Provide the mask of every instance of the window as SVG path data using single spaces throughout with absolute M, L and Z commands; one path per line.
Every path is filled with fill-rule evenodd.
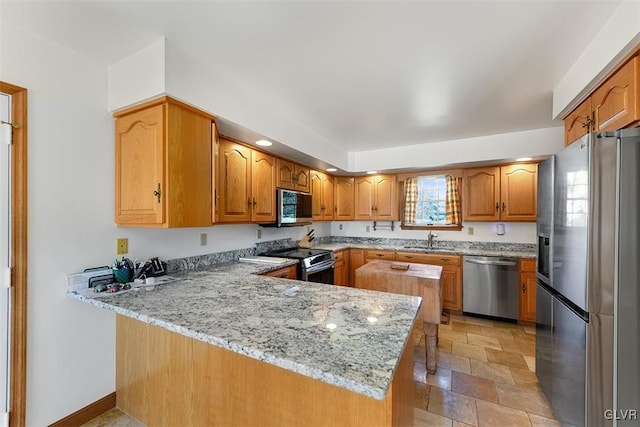
M 459 195 L 460 179 L 455 177 L 442 175 L 432 175 L 407 178 L 404 184 L 403 213 L 402 228 L 461 228 L 460 201 Z

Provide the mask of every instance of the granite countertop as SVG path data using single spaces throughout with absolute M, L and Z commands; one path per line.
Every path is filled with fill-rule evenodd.
M 404 348 L 409 339 L 413 324 L 421 304 L 421 298 L 262 276 L 257 274 L 295 263 L 272 265 L 232 262 L 204 270 L 179 272 L 180 280 L 146 290 L 142 288 L 124 293 L 96 298 L 95 294 L 70 292 L 69 297 L 257 359 L 276 366 L 377 399 L 385 399 Z
M 460 247 L 439 247 L 427 248 L 425 243 L 414 245 L 416 246 L 392 244 L 392 242 L 386 243 L 377 243 L 373 244 L 369 243 L 347 242 L 333 242 L 329 243 L 322 243 L 312 246 L 316 249 L 324 249 L 336 251 L 354 248 L 408 252 L 459 255 L 492 256 L 505 257 L 530 258 L 535 258 L 536 254 L 534 249 L 517 249 L 505 248 L 498 244 L 494 245 L 489 245 L 485 244 L 485 247 L 478 248 Z

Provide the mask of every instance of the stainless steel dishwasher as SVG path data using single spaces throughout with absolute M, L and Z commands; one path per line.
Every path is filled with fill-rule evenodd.
M 463 312 L 468 313 L 517 320 L 519 311 L 519 271 L 517 258 L 482 256 L 463 256 Z

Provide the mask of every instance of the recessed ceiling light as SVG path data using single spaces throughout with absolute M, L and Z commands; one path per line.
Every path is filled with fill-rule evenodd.
M 256 141 L 256 142 L 257 145 L 267 147 L 272 145 L 272 142 L 263 139 L 261 140 Z
M 331 167 L 330 167 L 326 169 L 326 171 L 331 172 L 336 172 L 337 170 L 337 168 Z
M 530 157 L 523 157 L 521 158 L 517 158 L 516 161 L 529 161 L 533 159 Z
M 368 171 L 367 174 L 376 174 L 379 172 L 375 171 Z

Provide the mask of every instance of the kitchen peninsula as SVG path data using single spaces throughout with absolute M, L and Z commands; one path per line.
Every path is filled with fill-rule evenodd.
M 117 295 L 95 297 L 70 292 L 71 297 L 117 313 L 116 387 L 118 407 L 148 425 L 411 425 L 413 351 L 410 336 L 414 320 L 420 308 L 421 298 L 275 278 L 256 275 L 277 267 L 233 262 L 207 270 L 183 272 L 180 281 L 145 290 L 137 290 Z

